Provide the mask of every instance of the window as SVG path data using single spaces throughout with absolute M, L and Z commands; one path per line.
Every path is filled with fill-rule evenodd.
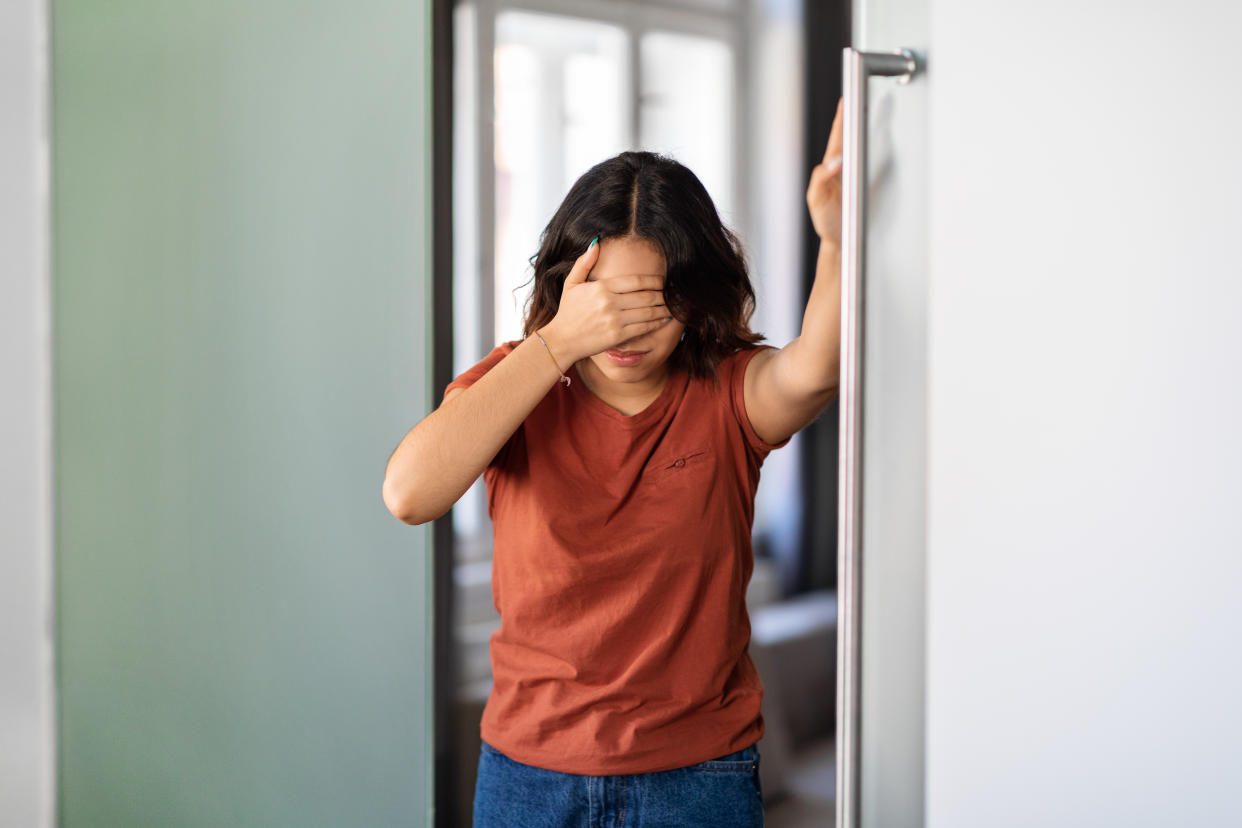
M 493 342 L 521 339 L 523 287 L 532 274 L 528 262 L 544 227 L 572 183 L 594 163 L 629 148 L 632 129 L 628 115 L 631 96 L 628 37 L 622 27 L 573 17 L 506 10 L 495 17 L 494 78 L 494 241 L 495 245 Z

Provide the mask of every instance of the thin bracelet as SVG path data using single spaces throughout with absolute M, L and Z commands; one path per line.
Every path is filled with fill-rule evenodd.
M 571 381 L 569 377 L 564 374 L 546 342 L 537 329 L 534 333 L 539 340 L 544 346 L 561 376 L 560 377 L 559 382 L 564 383 L 565 387 L 568 388 Z

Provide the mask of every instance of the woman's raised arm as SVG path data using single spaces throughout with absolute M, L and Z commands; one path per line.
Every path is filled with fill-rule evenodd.
M 768 350 L 755 356 L 747 366 L 744 388 L 745 407 L 754 429 L 765 441 L 776 443 L 790 436 L 816 419 L 838 393 L 840 384 L 841 290 L 840 284 L 842 215 L 841 169 L 843 100 L 840 99 L 822 162 L 813 168 L 807 192 L 807 202 L 813 224 L 821 240 L 812 290 L 804 313 L 800 335 L 778 351 Z

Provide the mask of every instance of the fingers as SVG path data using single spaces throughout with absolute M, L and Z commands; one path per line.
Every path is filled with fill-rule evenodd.
M 593 239 L 587 249 L 578 257 L 566 278 L 562 290 L 574 285 L 583 283 L 598 259 L 600 246 L 597 239 Z
M 662 304 L 653 306 L 630 308 L 621 312 L 621 316 L 625 324 L 631 324 L 635 322 L 641 322 L 658 319 L 662 319 L 670 315 L 666 306 Z
M 624 293 L 649 290 L 660 291 L 663 287 L 663 278 L 657 275 L 649 274 L 623 274 L 603 280 L 607 283 L 609 290 L 615 293 Z
M 650 332 L 657 330 L 671 322 L 671 317 L 665 317 L 650 321 L 630 323 L 623 326 L 623 335 L 625 338 L 621 345 L 634 341 Z
M 839 188 L 841 184 L 840 178 L 841 168 L 840 159 L 838 158 L 827 164 L 821 163 L 812 168 L 808 189 L 809 194 L 818 192 L 835 186 Z
M 834 156 L 841 156 L 843 141 L 843 96 L 839 101 L 822 163 L 828 165 Z
M 616 300 L 620 303 L 618 306 L 620 310 L 657 306 L 663 306 L 665 303 L 663 291 L 637 291 L 624 294 L 624 299 Z

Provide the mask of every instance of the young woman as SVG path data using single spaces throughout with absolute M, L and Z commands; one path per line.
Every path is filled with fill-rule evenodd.
M 750 630 L 744 595 L 752 571 L 751 528 L 760 467 L 767 454 L 817 417 L 836 394 L 838 383 L 841 105 L 823 159 L 812 171 L 806 200 L 821 241 L 816 276 L 799 337 L 777 350 L 748 328 L 755 301 L 739 243 L 724 226 L 700 181 L 685 166 L 650 152 L 625 152 L 590 169 L 574 184 L 542 236 L 522 340 L 506 342 L 449 384 L 440 406 L 408 433 L 389 460 L 383 492 L 388 509 L 414 525 L 442 516 L 483 473 L 494 527 L 493 595 L 502 623 L 490 642 L 494 686 L 482 717 L 474 826 L 760 826 L 764 820 L 755 744 L 763 733 L 761 682 L 747 653 Z

